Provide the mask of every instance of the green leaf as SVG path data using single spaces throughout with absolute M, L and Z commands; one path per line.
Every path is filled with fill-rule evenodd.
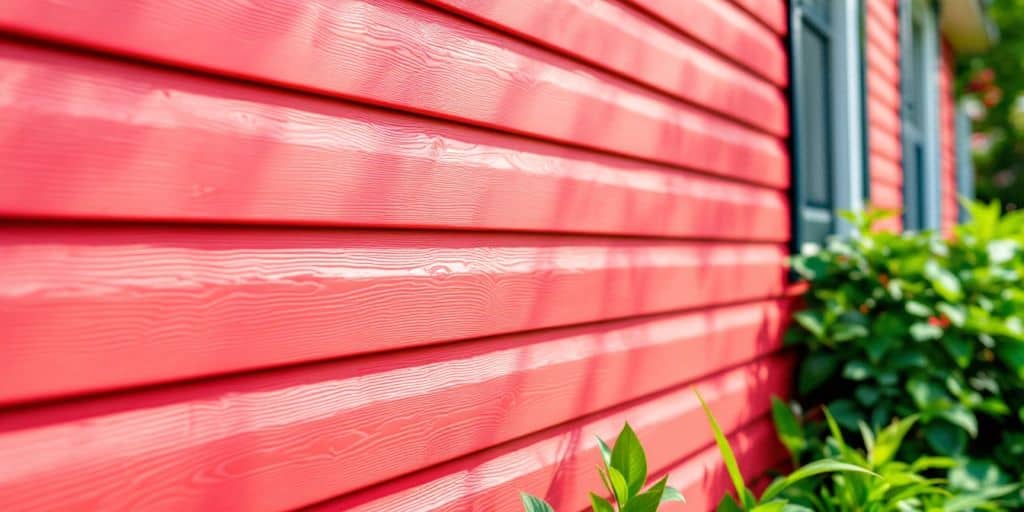
M 606 499 L 591 492 L 590 494 L 590 498 L 592 506 L 592 512 L 614 512 L 614 508 L 612 504 Z
M 798 383 L 798 389 L 800 394 L 806 394 L 816 389 L 835 373 L 839 364 L 839 360 L 837 356 L 833 354 L 822 352 L 810 353 L 802 362 L 799 370 Z
M 871 376 L 873 372 L 872 367 L 865 362 L 860 360 L 852 360 L 845 365 L 842 376 L 850 380 L 859 381 L 864 380 Z
M 761 504 L 751 509 L 750 508 L 750 512 L 781 512 L 785 509 L 786 503 L 785 501 L 772 501 L 772 502 Z
M 712 412 L 700 393 L 695 390 L 697 396 L 712 428 L 715 440 L 721 454 L 728 473 L 737 492 L 737 495 L 742 497 L 746 488 L 743 478 L 733 451 L 728 441 L 714 417 Z
M 857 423 L 861 415 L 859 408 L 850 400 L 842 399 L 831 402 L 828 406 L 828 409 L 835 421 L 840 425 L 848 429 L 853 430 L 857 429 Z
M 931 414 L 936 413 L 950 407 L 952 403 L 943 386 L 933 381 L 920 378 L 913 378 L 908 381 L 906 388 L 918 409 L 922 411 Z
M 742 508 L 738 505 L 731 495 L 727 494 L 723 496 L 716 510 L 718 512 L 744 512 Z
M 620 508 L 628 504 L 631 495 L 625 478 L 615 467 L 609 467 L 607 475 L 611 484 L 614 496 Z
M 839 472 L 850 472 L 868 474 L 878 477 L 879 475 L 863 467 L 843 462 L 833 459 L 822 459 L 810 463 L 797 469 L 787 476 L 774 482 L 767 488 L 762 496 L 762 501 L 770 501 L 777 496 L 787 488 L 800 481 L 821 474 Z
M 857 324 L 847 323 L 836 323 L 832 329 L 832 338 L 836 341 L 847 341 L 860 338 L 864 338 L 868 336 L 869 332 L 865 326 Z
M 599 437 L 595 436 L 598 442 L 599 447 L 605 467 L 611 467 L 611 450 L 605 442 Z
M 935 307 L 939 312 L 946 316 L 955 327 L 963 327 L 966 321 L 967 312 L 963 306 L 955 306 L 944 302 L 939 304 Z
M 973 357 L 973 345 L 971 341 L 961 336 L 952 335 L 942 337 L 940 342 L 959 368 L 967 368 Z
M 929 422 L 923 429 L 926 442 L 937 452 L 944 455 L 955 456 L 963 452 L 966 445 L 968 436 L 964 430 L 945 421 L 941 420 Z
M 946 300 L 952 302 L 959 302 L 963 297 L 962 289 L 959 280 L 951 273 L 934 260 L 929 260 L 924 267 L 924 275 L 930 282 L 937 293 Z
M 672 502 L 680 502 L 685 503 L 686 499 L 680 491 L 670 486 L 666 486 L 663 492 L 661 499 L 661 503 Z
M 858 402 L 867 407 L 874 405 L 880 397 L 881 393 L 877 387 L 861 384 L 854 391 L 854 396 Z
M 906 311 L 912 315 L 927 318 L 934 314 L 932 309 L 922 303 L 915 301 L 908 301 L 905 305 Z
M 941 327 L 925 322 L 916 322 L 911 325 L 910 330 L 911 337 L 916 341 L 920 342 L 930 340 L 938 339 L 942 337 L 943 331 Z
M 637 495 L 629 500 L 629 504 L 622 508 L 622 512 L 656 512 L 661 502 L 663 492 L 668 478 L 664 477 L 648 491 Z
M 630 497 L 634 496 L 641 490 L 647 479 L 647 466 L 645 454 L 642 445 L 630 425 L 626 423 L 619 434 L 611 453 L 611 467 L 619 471 L 625 479 Z M 620 501 L 620 505 L 625 504 Z
M 1005 484 L 986 488 L 976 493 L 970 494 L 958 494 L 946 501 L 943 505 L 943 512 L 957 512 L 972 511 L 988 504 L 993 500 L 1010 494 L 1020 488 L 1020 484 Z
M 813 335 L 817 340 L 825 340 L 825 328 L 822 317 L 820 312 L 808 310 L 798 312 L 793 315 L 794 320 L 805 329 Z
M 807 442 L 804 436 L 803 428 L 789 406 L 773 395 L 772 400 L 772 413 L 776 429 L 780 440 L 793 457 L 798 457 L 807 447 Z
M 554 512 L 553 508 L 544 500 L 526 493 L 520 493 L 521 497 L 521 501 L 525 512 Z
M 935 469 L 947 469 L 955 467 L 958 463 L 956 459 L 950 457 L 930 456 L 917 458 L 911 465 L 910 470 L 913 473 L 919 473 L 926 470 Z
M 958 426 L 968 433 L 972 438 L 977 437 L 978 431 L 977 419 L 975 414 L 961 405 L 957 405 L 949 409 L 941 412 L 940 416 L 951 423 Z
M 802 505 L 790 503 L 786 503 L 781 512 L 815 512 L 814 510 L 809 508 Z
M 890 461 L 894 457 L 907 433 L 917 421 L 917 416 L 912 416 L 900 421 L 895 421 L 880 432 L 876 437 L 873 449 L 869 455 L 869 460 L 872 466 L 877 468 Z
M 980 492 L 986 489 L 1002 485 L 1010 482 L 1011 478 L 998 465 L 986 460 L 970 459 L 964 464 L 951 469 L 948 476 L 949 484 L 953 488 L 970 492 Z
M 1018 378 L 1024 379 L 1024 343 L 1012 341 L 998 343 L 994 352 L 1004 364 L 1014 371 Z
M 990 264 L 1001 264 L 1009 262 L 1014 258 L 1015 252 L 1018 247 L 1017 242 L 1012 240 L 993 240 L 987 244 L 986 249 Z

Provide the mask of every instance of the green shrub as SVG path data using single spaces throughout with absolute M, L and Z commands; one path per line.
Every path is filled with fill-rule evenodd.
M 679 491 L 667 485 L 667 475 L 645 491 L 641 492 L 647 479 L 647 469 L 646 456 L 640 440 L 627 422 L 610 449 L 602 439 L 597 439 L 603 459 L 603 468 L 598 468 L 599 473 L 609 495 L 613 497 L 612 502 L 592 492 L 590 496 L 593 512 L 655 512 L 661 503 L 685 500 Z M 525 512 L 553 512 L 552 507 L 542 499 L 522 492 L 521 497 Z
M 959 489 L 1019 481 L 1024 471 L 1024 289 L 1024 211 L 1001 217 L 999 204 L 966 203 L 972 221 L 957 227 L 951 240 L 930 232 L 896 234 L 871 230 L 873 223 L 887 214 L 878 211 L 846 216 L 858 230 L 849 240 L 832 239 L 824 249 L 809 247 L 793 260 L 793 268 L 810 286 L 786 340 L 804 347 L 806 352 L 798 373 L 798 391 L 808 402 L 826 402 L 839 427 L 858 432 L 862 419 L 872 431 L 880 429 L 894 418 L 916 418 L 897 455 L 899 460 L 912 461 L 925 456 L 948 456 L 965 462 L 949 471 L 950 484 Z
M 838 425 L 826 408 L 824 412 L 828 435 L 823 441 L 819 435 L 806 436 L 802 421 L 782 402 L 773 397 L 773 414 L 780 439 L 792 455 L 797 466 L 804 460 L 833 460 L 870 470 L 871 474 L 851 472 L 831 475 L 825 478 L 801 483 L 788 489 L 784 495 L 790 502 L 818 511 L 838 512 L 913 511 L 941 511 L 945 512 L 999 509 L 993 501 L 1018 489 L 1014 484 L 996 485 L 970 491 L 951 492 L 947 480 L 930 476 L 926 473 L 958 467 L 958 462 L 954 458 L 940 456 L 922 457 L 909 464 L 895 459 L 908 432 L 918 421 L 917 415 L 895 421 L 880 431 L 873 430 L 863 422 L 858 423 L 864 452 L 857 450 L 846 441 Z

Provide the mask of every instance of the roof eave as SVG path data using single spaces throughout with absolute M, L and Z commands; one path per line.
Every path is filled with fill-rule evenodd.
M 973 54 L 985 52 L 994 45 L 998 38 L 998 30 L 986 14 L 982 0 L 942 0 L 940 4 L 940 27 L 943 34 L 957 54 Z

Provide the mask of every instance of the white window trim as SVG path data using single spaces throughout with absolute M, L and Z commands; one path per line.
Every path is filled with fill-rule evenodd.
M 831 17 L 834 21 L 834 41 L 831 58 L 834 93 L 832 97 L 833 147 L 833 206 L 836 212 L 846 210 L 856 211 L 864 208 L 863 158 L 863 127 L 867 120 L 863 118 L 861 81 L 860 12 L 859 0 L 836 0 L 831 3 Z M 838 235 L 844 236 L 852 234 L 853 227 L 843 219 L 837 217 L 835 228 Z

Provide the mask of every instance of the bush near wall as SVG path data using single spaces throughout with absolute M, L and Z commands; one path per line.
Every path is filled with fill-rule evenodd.
M 847 217 L 858 229 L 849 239 L 832 239 L 825 248 L 808 247 L 792 261 L 794 269 L 809 285 L 803 310 L 796 314 L 787 340 L 804 348 L 804 358 L 798 371 L 798 391 L 803 403 L 826 403 L 840 429 L 850 432 L 877 431 L 898 418 L 914 418 L 894 458 L 910 463 L 932 456 L 948 457 L 956 462 L 945 475 L 950 489 L 972 492 L 1021 482 L 1024 471 L 1024 269 L 1024 211 L 1002 216 L 1000 204 L 965 203 L 972 220 L 956 228 L 951 239 L 929 232 L 895 234 L 871 229 L 874 223 L 889 214 L 877 210 Z M 1020 510 L 1024 503 L 1018 491 L 1002 501 L 1006 507 Z

